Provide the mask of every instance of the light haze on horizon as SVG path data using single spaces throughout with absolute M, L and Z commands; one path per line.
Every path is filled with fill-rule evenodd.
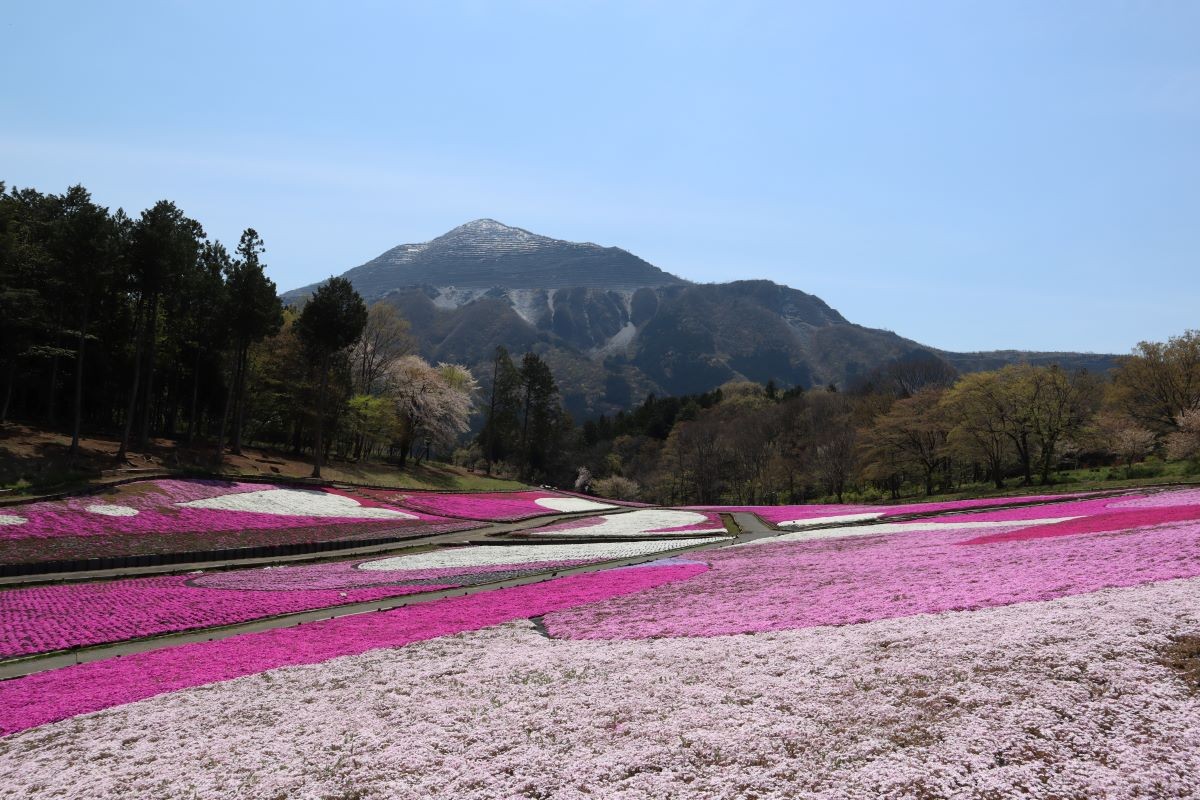
M 255 227 L 266 240 L 268 271 L 283 291 L 338 274 L 400 243 L 425 241 L 482 216 L 556 238 L 619 246 L 676 275 L 700 282 L 764 277 L 818 295 L 852 321 L 950 350 L 1021 349 L 1126 352 L 1140 339 L 1163 340 L 1200 322 L 1200 5 L 1168 2 L 818 3 L 601 3 L 597 2 L 241 3 L 13 3 L 0 21 L 5 89 L 0 95 L 0 181 L 55 192 L 82 182 L 98 203 L 133 213 L 168 197 L 232 248 L 244 227 Z

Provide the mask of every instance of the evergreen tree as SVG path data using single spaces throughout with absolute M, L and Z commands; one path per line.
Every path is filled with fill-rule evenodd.
M 225 277 L 228 302 L 227 315 L 228 329 L 233 338 L 231 386 L 233 426 L 232 452 L 240 455 L 245 414 L 245 401 L 250 345 L 279 333 L 282 323 L 282 308 L 274 282 L 266 277 L 260 257 L 265 250 L 264 242 L 254 229 L 248 228 L 243 232 L 237 250 L 238 258 L 226 266 Z M 223 445 L 224 423 L 218 450 Z M 228 417 L 231 412 L 227 409 L 224 416 Z
M 477 440 L 483 453 L 489 475 L 494 462 L 503 461 L 515 453 L 520 436 L 519 422 L 522 403 L 522 379 L 506 348 L 498 345 L 494 353 L 491 385 L 486 420 Z
M 315 417 L 315 436 L 313 478 L 320 478 L 324 454 L 324 432 L 328 401 L 330 372 L 334 356 L 352 346 L 360 337 L 367 321 L 367 309 L 362 298 L 346 278 L 332 277 L 317 290 L 305 305 L 297 322 L 297 332 L 307 352 L 318 372 Z

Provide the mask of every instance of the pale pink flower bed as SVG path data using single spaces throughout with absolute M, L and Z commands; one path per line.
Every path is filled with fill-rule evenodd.
M 887 505 L 847 504 L 780 505 L 776 506 L 730 506 L 726 507 L 706 506 L 695 508 L 735 512 L 753 513 L 773 524 L 794 520 L 814 520 L 826 517 L 837 517 L 862 514 L 875 514 L 882 518 L 913 514 L 931 514 L 1012 505 L 1046 503 L 1070 498 L 1070 495 L 1033 495 L 1027 496 L 986 498 Z
M 601 510 L 616 506 L 603 500 L 540 490 L 504 492 L 454 493 L 410 492 L 366 489 L 355 492 L 360 495 L 424 513 L 471 520 L 500 522 L 517 521 L 542 516 L 576 511 Z
M 977 546 L 959 546 L 977 533 L 947 524 L 945 530 L 846 537 L 720 549 L 702 553 L 713 569 L 697 578 L 641 595 L 547 616 L 546 627 L 556 636 L 603 639 L 663 636 L 709 636 L 861 622 L 915 614 L 983 608 L 1200 575 L 1200 522 L 1125 531 L 1049 538 L 1028 538 Z
M 1200 583 L 1194 579 L 962 613 L 914 616 L 849 626 L 728 637 L 600 642 L 546 640 L 524 621 L 178 691 L 0 739 L 0 797 L 166 798 L 450 798 L 731 798 L 852 800 L 1058 798 L 1186 798 L 1200 796 L 1200 703 L 1157 657 L 1168 636 L 1200 629 Z
M 358 615 L 142 653 L 40 673 L 0 683 L 0 734 L 11 732 L 172 691 L 230 679 L 283 666 L 315 663 L 380 647 L 396 647 L 416 641 L 479 628 L 651 588 L 665 582 L 684 579 L 707 569 L 703 564 L 678 564 L 581 574 L 535 584 L 453 598 L 387 611 Z

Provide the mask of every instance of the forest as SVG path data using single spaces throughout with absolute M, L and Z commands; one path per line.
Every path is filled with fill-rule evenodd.
M 284 306 L 265 271 L 266 243 L 247 227 L 233 250 L 206 236 L 203 226 L 166 199 L 135 216 L 101 207 L 81 185 L 56 194 L 0 186 L 0 424 L 12 420 L 71 435 L 73 451 L 84 433 L 103 433 L 118 438 L 117 462 L 155 438 L 175 441 L 215 471 L 225 456 L 251 444 L 310 457 L 316 478 L 326 460 L 385 461 L 399 470 L 433 457 L 488 474 L 587 490 L 614 497 L 665 503 L 795 503 L 818 499 L 880 499 L 953 492 L 967 486 L 1050 485 L 1066 470 L 1086 465 L 1124 466 L 1126 474 L 1150 456 L 1196 463 L 1200 456 L 1200 331 L 1188 331 L 1163 343 L 1143 342 L 1108 375 L 1021 364 L 961 375 L 934 354 L 922 350 L 884 365 L 847 387 L 791 387 L 735 381 L 707 394 L 647 398 L 617 416 L 575 421 L 565 412 L 553 373 L 538 353 L 514 355 L 497 346 L 488 375 L 475 375 L 462 365 L 426 362 L 416 351 L 409 324 L 386 302 L 367 306 L 347 281 L 333 277 L 300 306 Z

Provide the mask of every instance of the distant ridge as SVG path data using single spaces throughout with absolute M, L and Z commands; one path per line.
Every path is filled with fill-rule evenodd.
M 428 242 L 399 245 L 344 274 L 368 302 L 389 301 L 411 322 L 423 354 L 430 359 L 466 363 L 485 381 L 494 347 L 502 344 L 515 354 L 534 349 L 552 365 L 571 413 L 584 417 L 621 410 L 650 393 L 678 394 L 710 390 L 730 380 L 774 381 L 781 386 L 849 386 L 887 363 L 921 354 L 936 356 L 962 372 L 992 369 L 1012 362 L 1055 363 L 1102 372 L 1114 366 L 1113 355 L 1008 351 L 957 353 L 936 350 L 891 332 L 853 324 L 815 295 L 765 280 L 746 280 L 720 284 L 695 284 L 669 273 L 620 248 L 558 240 L 485 218 L 463 224 Z M 285 302 L 299 303 L 320 285 L 314 284 L 284 293 Z

